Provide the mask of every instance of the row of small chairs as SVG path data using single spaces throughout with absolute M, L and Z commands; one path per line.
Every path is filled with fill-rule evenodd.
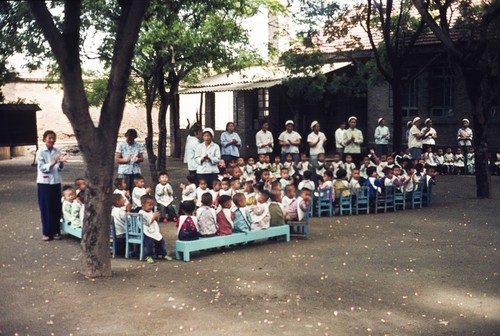
M 369 187 L 363 186 L 353 195 L 352 191 L 345 197 L 343 191 L 349 189 L 344 189 L 340 191 L 340 198 L 334 203 L 331 196 L 332 190 L 326 190 L 320 191 L 314 207 L 310 207 L 310 218 L 316 214 L 318 217 L 335 215 L 337 207 L 340 216 L 348 214 L 349 215 L 363 213 L 370 213 Z M 387 186 L 383 194 L 378 193 L 376 199 L 372 202 L 374 213 L 381 211 L 387 212 L 388 210 L 397 211 L 398 208 L 406 210 L 406 202 L 411 203 L 411 208 L 422 208 L 423 205 L 430 206 L 432 191 L 432 184 L 431 182 L 424 192 L 424 182 L 415 183 L 414 191 L 407 192 L 405 185 L 401 190 L 393 186 Z

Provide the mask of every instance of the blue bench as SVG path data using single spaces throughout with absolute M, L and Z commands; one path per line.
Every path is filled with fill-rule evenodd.
M 61 221 L 61 230 L 62 230 L 66 233 L 80 239 L 82 238 L 82 228 L 80 227 L 78 228 L 74 228 L 69 225 L 62 220 Z
M 197 251 L 205 250 L 213 248 L 248 242 L 263 239 L 284 236 L 288 243 L 290 240 L 290 227 L 287 225 L 281 225 L 259 230 L 251 231 L 247 233 L 234 233 L 230 235 L 210 237 L 211 238 L 202 238 L 192 241 L 184 241 L 176 240 L 176 259 L 180 261 L 182 255 L 184 261 L 190 261 L 190 253 Z

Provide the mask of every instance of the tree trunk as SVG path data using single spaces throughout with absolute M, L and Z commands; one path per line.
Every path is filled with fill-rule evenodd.
M 111 192 L 114 164 L 114 154 L 119 127 L 122 119 L 134 48 L 144 13 L 150 2 L 146 1 L 123 2 L 119 19 L 107 92 L 101 111 L 98 127 L 95 127 L 90 115 L 83 83 L 79 52 L 81 17 L 81 1 L 64 1 L 64 21 L 61 32 L 55 24 L 54 19 L 44 3 L 40 1 L 29 1 L 31 12 L 48 42 L 58 64 L 64 89 L 62 109 L 72 125 L 85 163 L 88 182 L 88 193 L 85 198 L 85 214 L 82 230 L 82 238 L 81 273 L 88 277 L 111 276 L 109 245 L 109 237 L 111 220 L 109 196 Z
M 170 103 L 171 138 L 174 141 L 171 141 L 171 156 L 177 158 L 181 158 L 181 134 L 179 128 L 180 127 L 179 122 L 180 117 L 179 108 L 179 97 L 178 93 L 179 81 L 180 80 L 176 79 L 171 83 L 171 88 L 169 93 L 170 99 L 171 105 Z
M 158 115 L 158 126 L 159 130 L 158 147 L 158 162 L 157 167 L 158 171 L 166 170 L 167 160 L 167 153 L 166 149 L 167 141 L 166 114 L 171 102 L 170 95 L 166 90 L 165 83 L 165 78 L 164 73 L 162 68 L 159 74 L 158 79 L 158 90 L 160 98 L 160 105 Z
M 393 145 L 393 152 L 400 153 L 402 149 L 403 128 L 402 117 L 402 104 L 401 95 L 402 97 L 401 87 L 402 83 L 400 74 L 395 74 L 391 84 L 392 89 L 393 93 L 393 102 L 392 100 L 393 107 L 393 133 L 392 137 Z
M 144 85 L 144 90 L 146 97 L 146 111 L 147 131 L 147 135 L 145 140 L 146 144 L 146 148 L 150 172 L 154 182 L 155 181 L 154 176 L 156 176 L 156 165 L 157 157 L 154 151 L 153 140 L 153 131 L 152 112 L 156 95 L 156 83 L 153 75 L 152 77 L 144 77 L 143 80 Z
M 484 75 L 479 67 L 469 68 L 466 63 L 462 68 L 466 86 L 467 93 L 471 106 L 471 112 L 473 117 L 475 157 L 476 177 L 476 196 L 479 198 L 487 198 L 491 197 L 491 180 L 488 163 L 487 129 L 489 117 L 489 112 L 491 109 L 491 98 L 489 92 L 491 89 L 488 84 L 488 75 Z M 467 153 L 462 154 L 467 155 Z

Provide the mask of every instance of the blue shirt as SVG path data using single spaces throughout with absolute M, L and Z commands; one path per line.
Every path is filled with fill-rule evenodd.
M 221 134 L 221 154 L 224 155 L 229 155 L 237 157 L 239 157 L 239 146 L 241 146 L 241 140 L 239 136 L 236 132 L 231 133 L 226 131 Z M 234 144 L 228 144 L 234 139 L 238 141 Z
M 37 168 L 37 183 L 44 184 L 50 184 L 52 185 L 61 183 L 61 179 L 60 172 L 64 166 L 63 163 L 56 163 L 52 168 L 50 167 L 56 155 L 62 158 L 62 153 L 58 149 L 54 147 L 49 150 L 44 143 L 38 150 L 36 154 Z
M 128 157 L 132 156 L 131 162 L 118 164 L 118 174 L 128 174 L 126 175 L 135 174 L 141 174 L 141 169 L 139 163 L 134 160 L 137 157 L 142 153 L 142 146 L 138 143 L 134 141 L 131 145 L 126 142 L 127 141 L 123 141 L 118 144 L 115 152 L 120 153 L 123 159 L 130 158 Z
M 252 220 L 252 218 L 250 214 L 246 208 L 237 208 L 234 212 L 235 217 L 233 221 L 233 232 L 245 232 L 245 233 L 250 231 Z

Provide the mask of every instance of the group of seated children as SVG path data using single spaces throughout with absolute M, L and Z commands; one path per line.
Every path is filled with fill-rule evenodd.
M 73 228 L 81 228 L 83 220 L 84 212 L 84 199 L 86 187 L 86 183 L 85 179 L 81 178 L 76 178 L 74 186 L 68 185 L 63 186 L 62 193 L 62 219 L 65 223 Z

